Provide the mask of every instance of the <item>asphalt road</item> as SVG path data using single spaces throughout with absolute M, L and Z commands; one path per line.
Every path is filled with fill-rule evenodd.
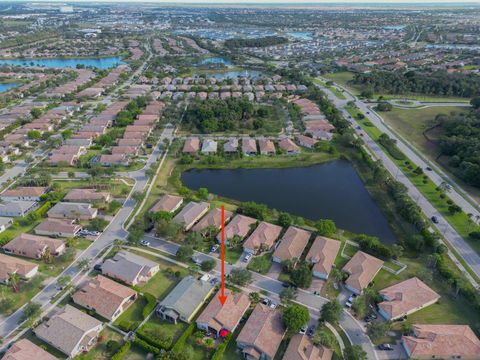
M 438 220 L 438 224 L 433 224 L 443 235 L 448 242 L 465 261 L 475 274 L 480 277 L 480 257 L 420 192 L 395 164 L 385 153 L 382 148 L 361 129 L 356 128 L 359 124 L 355 119 L 351 118 L 345 107 L 349 101 L 355 101 L 356 104 L 366 117 L 382 131 L 391 134 L 385 126 L 381 127 L 382 123 L 381 119 L 375 114 L 362 102 L 357 100 L 347 93 L 343 93 L 347 99 L 343 100 L 338 98 L 329 90 L 321 86 L 319 86 L 327 95 L 337 108 L 341 110 L 344 116 L 352 122 L 358 135 L 361 135 L 366 145 L 377 158 L 381 160 L 385 167 L 395 179 L 406 186 L 409 194 L 421 208 L 425 215 L 429 218 L 436 216 Z M 411 149 L 408 151 L 400 144 L 404 144 L 399 141 L 398 144 L 401 150 L 417 165 L 425 169 L 426 165 Z M 451 199 L 455 202 L 457 200 L 462 201 L 464 206 L 472 206 L 458 194 Z M 430 177 L 434 172 L 426 171 Z M 455 191 L 452 191 L 449 196 L 453 195 Z M 472 207 L 471 211 L 476 211 Z
M 348 311 L 344 310 L 340 323 L 340 325 L 354 345 L 360 345 L 368 355 L 368 359 L 379 359 L 374 347 L 370 340 L 366 334 L 363 325 L 355 319 Z M 251 271 L 253 280 L 249 287 L 259 290 L 266 290 L 271 294 L 268 296 L 279 303 L 279 295 L 284 288 L 282 282 Z M 304 305 L 309 308 L 310 312 L 316 314 L 317 317 L 322 306 L 330 300 L 313 294 L 305 290 L 299 289 L 296 301 Z M 144 239 L 150 242 L 150 247 L 170 255 L 175 255 L 180 245 L 173 243 L 164 240 L 147 234 Z M 216 272 L 220 276 L 220 261 L 217 254 L 207 255 L 196 251 L 195 256 L 201 261 L 212 259 L 217 260 Z M 231 264 L 225 263 L 225 274 L 228 275 L 233 267 Z

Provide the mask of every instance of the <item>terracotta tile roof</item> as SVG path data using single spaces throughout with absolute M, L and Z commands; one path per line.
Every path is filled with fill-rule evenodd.
M 40 347 L 36 345 L 27 339 L 21 339 L 13 344 L 6 352 L 2 359 L 5 360 L 56 360 L 58 359 Z
M 247 345 L 247 348 L 243 351 L 248 351 L 248 348 L 253 348 L 257 353 L 260 352 L 265 354 L 271 359 L 273 359 L 284 336 L 286 331 L 282 320 L 280 311 L 277 309 L 272 309 L 262 304 L 257 304 L 257 305 L 237 338 L 237 343 L 241 343 Z
M 262 245 L 269 249 L 271 248 L 279 236 L 282 230 L 281 226 L 276 225 L 265 222 L 261 222 L 254 231 L 243 244 L 243 248 L 252 249 L 257 249 Z
M 98 320 L 92 317 L 70 305 L 67 304 L 60 313 L 56 314 L 47 321 L 39 325 L 33 332 L 41 339 L 49 343 L 64 353 L 69 355 L 74 352 L 76 347 L 86 336 L 89 338 L 88 334 L 94 331 L 103 324 Z
M 16 255 L 37 259 L 41 257 L 44 252 L 45 254 L 47 247 L 51 253 L 55 253 L 58 249 L 64 246 L 64 242 L 60 240 L 42 236 L 33 235 L 25 233 L 22 233 L 5 245 L 3 247 L 4 250 L 12 253 Z
M 286 151 L 291 152 L 296 152 L 300 150 L 300 149 L 292 140 L 288 138 L 283 138 L 285 139 L 280 140 L 278 144 L 280 148 Z
M 72 234 L 77 232 L 81 229 L 81 225 L 73 223 L 73 221 L 71 220 L 56 219 L 52 218 L 48 218 L 43 221 L 35 228 L 35 232 L 40 231 L 56 233 L 72 233 Z
M 238 214 L 225 226 L 225 239 L 229 239 L 236 235 L 237 235 L 243 238 L 248 234 L 251 229 L 251 226 L 255 224 L 257 220 L 253 218 Z M 217 235 L 217 240 L 221 241 L 220 234 Z
M 45 193 L 47 189 L 46 187 L 17 187 L 17 188 L 9 190 L 4 191 L 1 195 L 3 197 L 39 197 Z
M 112 320 L 114 317 L 117 310 L 127 301 L 135 297 L 136 297 L 137 292 L 128 287 L 120 284 L 101 275 L 97 275 L 95 278 L 90 280 L 80 288 L 81 289 L 71 296 L 74 302 L 82 306 L 93 310 L 98 314 L 107 319 Z M 126 309 L 123 307 L 122 311 Z
M 200 139 L 196 137 L 192 137 L 194 138 L 190 138 L 185 141 L 182 152 L 189 153 L 195 153 L 199 151 L 200 147 Z
M 197 223 L 192 229 L 192 230 L 197 231 L 201 231 L 209 226 L 211 226 L 215 227 L 218 229 L 222 228 L 221 227 L 221 210 L 220 208 L 216 208 L 212 210 Z M 233 213 L 227 210 L 224 211 L 225 217 L 225 222 L 226 224 L 231 217 L 232 217 Z
M 373 279 L 377 273 L 383 265 L 383 261 L 361 251 L 358 251 L 347 263 L 344 267 L 343 270 L 350 274 L 350 275 L 346 281 L 346 284 L 360 291 L 366 287 Z
M 179 196 L 167 194 L 164 194 L 158 201 L 150 210 L 152 212 L 164 211 L 171 212 L 175 210 L 183 201 L 183 198 Z
M 402 340 L 404 345 L 408 349 L 411 358 L 450 358 L 459 357 L 469 359 L 480 359 L 480 341 L 469 326 L 465 325 L 416 325 L 412 327 L 414 334 L 413 336 L 403 336 Z
M 190 202 L 173 218 L 173 222 L 179 224 L 183 224 L 187 230 L 204 214 L 208 211 L 210 204 L 205 202 Z
M 209 327 L 216 330 L 217 332 L 223 329 L 233 332 L 237 326 L 240 320 L 250 305 L 249 296 L 241 292 L 234 294 L 226 288 L 225 293 L 227 297 L 225 304 L 222 306 L 219 300 L 218 295 L 219 293 L 216 294 L 197 319 L 196 323 L 201 323 L 208 324 Z
M 282 238 L 280 245 L 276 249 L 272 257 L 278 257 L 282 261 L 289 259 L 295 258 L 299 259 L 302 253 L 306 246 L 311 235 L 310 232 L 296 227 L 290 226 L 285 233 Z
M 254 139 L 246 137 L 242 138 L 242 152 L 257 152 L 257 147 L 255 139 Z
M 341 245 L 340 241 L 331 239 L 321 236 L 317 236 L 308 253 L 305 259 L 314 263 L 313 271 L 328 275 L 332 268 Z
M 13 256 L 8 256 L 0 253 L 0 280 L 3 282 L 7 281 L 10 275 L 14 273 L 18 274 L 22 277 L 26 277 L 26 275 L 36 268 L 38 268 L 38 265 Z
M 283 360 L 331 360 L 333 356 L 333 351 L 330 349 L 320 345 L 319 346 L 315 346 L 307 335 L 295 334 L 291 339 L 283 357 Z
M 105 200 L 105 201 L 109 200 L 110 196 L 109 192 L 101 192 L 94 189 L 71 189 L 64 198 L 64 201 L 70 201 L 74 202 L 79 201 L 88 201 Z
M 379 304 L 379 307 L 388 314 L 389 314 L 391 319 L 394 319 L 406 315 L 427 305 L 437 301 L 440 297 L 437 293 L 430 288 L 418 278 L 414 277 L 381 290 L 380 293 L 385 300 Z
M 263 154 L 275 153 L 275 147 L 274 142 L 268 139 L 259 139 L 259 145 L 260 153 Z
M 301 146 L 313 147 L 318 141 L 318 140 L 312 138 L 307 136 L 301 135 L 297 135 L 297 140 Z

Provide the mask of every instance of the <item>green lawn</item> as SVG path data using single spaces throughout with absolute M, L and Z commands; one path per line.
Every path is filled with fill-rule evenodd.
M 143 292 L 147 292 L 151 294 L 160 300 L 164 298 L 177 284 L 181 278 L 187 275 L 188 271 L 184 268 L 171 264 L 164 262 L 162 262 L 160 266 L 160 270 L 153 278 L 149 280 L 147 284 L 139 289 Z M 182 275 L 178 278 L 173 275 L 168 274 L 166 270 L 169 266 L 174 272 L 179 270 Z
M 342 91 L 338 90 L 335 86 L 327 85 L 328 84 L 319 79 L 312 78 L 311 80 L 316 84 L 317 84 L 326 88 L 331 91 L 334 95 L 340 99 L 345 100 L 346 98 Z
M 113 323 L 117 325 L 124 321 L 133 322 L 141 322 L 143 319 L 143 309 L 147 303 L 144 297 L 143 296 L 139 296 L 137 300 Z
M 271 257 L 272 257 L 272 253 L 268 253 L 260 256 L 254 256 L 249 262 L 247 266 L 247 269 L 258 272 L 258 273 L 263 274 L 267 274 L 272 264 Z
M 166 334 L 171 336 L 173 340 L 173 345 L 180 335 L 185 331 L 189 324 L 180 321 L 175 324 L 165 321 L 161 320 L 158 316 L 154 315 L 154 316 L 150 317 L 149 321 L 145 323 L 142 329 L 146 329 L 159 330 Z
M 227 246 L 225 246 L 225 261 L 228 263 L 233 265 L 234 264 L 239 260 L 241 255 L 242 255 L 243 251 L 241 248 L 230 248 Z
M 81 360 L 106 360 L 111 358 L 112 354 L 107 350 L 106 345 L 108 341 L 113 340 L 121 344 L 123 343 L 123 336 L 120 334 L 107 327 L 100 333 L 100 341 L 86 354 L 79 355 L 74 359 Z

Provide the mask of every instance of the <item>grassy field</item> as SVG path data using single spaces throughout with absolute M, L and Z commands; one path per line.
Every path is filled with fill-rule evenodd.
M 480 243 L 469 238 L 469 233 L 477 228 L 477 225 L 469 223 L 468 216 L 463 212 L 453 214 L 449 212 L 448 196 L 444 196 L 441 191 L 437 191 L 437 186 L 425 175 L 414 173 L 415 167 L 409 161 L 403 160 L 397 160 L 390 156 L 391 159 L 418 189 L 422 194 L 445 218 L 449 223 L 470 245 L 476 252 L 480 254 Z M 377 141 L 381 133 L 377 128 L 364 120 L 359 121 L 359 122 L 365 131 L 373 140 Z M 352 115 L 358 119 L 356 115 L 359 111 L 349 108 L 348 110 Z
M 344 100 L 346 99 L 345 95 L 335 87 L 330 85 L 327 85 L 326 83 L 319 79 L 312 79 L 314 78 L 310 79 L 316 84 L 317 84 L 326 88 L 334 93 L 336 97 L 337 97 Z

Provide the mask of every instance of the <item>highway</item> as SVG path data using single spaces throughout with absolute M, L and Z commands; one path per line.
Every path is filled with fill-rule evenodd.
M 370 121 L 382 131 L 386 133 L 393 139 L 397 139 L 394 135 L 383 123 L 382 119 L 365 104 L 348 93 L 344 92 L 346 99 L 343 100 L 336 97 L 331 91 L 324 87 L 317 85 L 321 90 L 325 92 L 330 100 L 343 114 L 345 118 L 350 120 L 353 124 L 357 134 L 362 137 L 366 145 L 376 158 L 382 161 L 385 167 L 394 178 L 406 186 L 409 194 L 421 208 L 425 215 L 429 218 L 436 216 L 438 220 L 438 224 L 431 224 L 436 227 L 446 240 L 464 260 L 475 274 L 480 278 L 480 257 L 446 220 L 421 193 L 386 154 L 383 149 L 360 128 L 360 124 L 354 119 L 350 115 L 345 109 L 348 102 L 353 101 L 365 116 Z M 424 169 L 428 165 L 400 140 L 396 143 L 400 148 L 412 162 Z M 476 210 L 461 196 L 453 190 L 448 194 L 454 202 L 459 201 L 458 205 L 462 207 L 467 207 L 470 213 L 476 214 Z M 425 171 L 430 176 L 435 176 L 435 171 Z M 471 282 L 475 280 L 469 278 Z

